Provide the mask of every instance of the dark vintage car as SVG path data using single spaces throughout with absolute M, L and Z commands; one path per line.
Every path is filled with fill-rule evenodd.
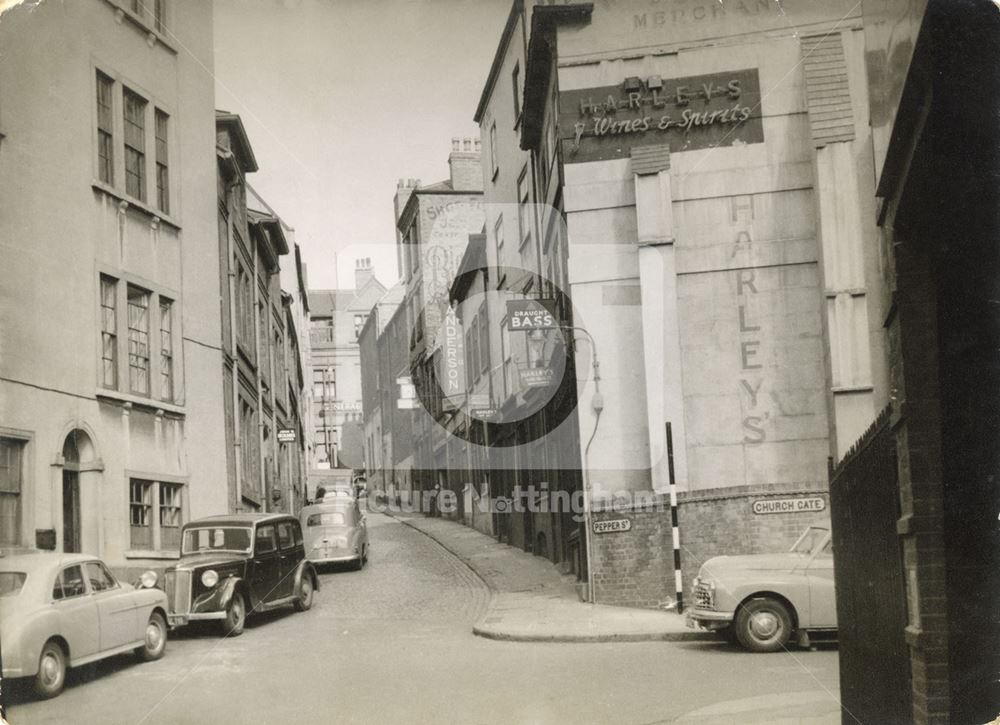
M 165 572 L 164 583 L 169 602 L 168 621 L 174 627 L 198 620 L 218 620 L 225 635 L 236 636 L 242 632 L 247 615 L 291 604 L 299 611 L 309 610 L 319 583 L 313 564 L 306 559 L 300 522 L 294 517 L 284 514 L 233 514 L 208 517 L 190 522 L 182 528 L 180 562 Z

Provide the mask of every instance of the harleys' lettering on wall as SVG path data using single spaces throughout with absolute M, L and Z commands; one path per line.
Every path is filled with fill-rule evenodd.
M 723 73 L 667 79 L 656 76 L 626 78 L 621 85 L 562 92 L 559 130 L 565 163 L 614 159 L 628 156 L 632 147 L 668 143 L 672 153 L 718 146 L 763 142 L 758 69 L 746 69 Z

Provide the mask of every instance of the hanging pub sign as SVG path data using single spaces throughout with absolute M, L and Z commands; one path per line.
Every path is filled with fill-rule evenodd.
M 757 68 L 664 80 L 661 76 L 629 77 L 618 85 L 560 92 L 559 134 L 562 145 L 564 163 L 594 161 L 628 157 L 633 147 L 667 144 L 672 153 L 721 146 L 764 142 L 759 81 Z
M 554 307 L 554 300 L 548 299 L 518 299 L 507 301 L 507 329 L 511 331 L 525 331 L 555 329 L 559 326 L 555 316 L 551 311 Z

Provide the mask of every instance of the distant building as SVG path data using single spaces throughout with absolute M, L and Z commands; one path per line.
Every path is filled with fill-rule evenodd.
M 342 447 L 345 423 L 354 423 L 362 427 L 362 393 L 360 351 L 358 340 L 373 306 L 387 291 L 375 277 L 371 259 L 357 259 L 355 270 L 355 288 L 350 290 L 333 289 L 308 291 L 311 354 L 310 367 L 313 407 L 313 413 L 310 427 L 313 444 L 312 469 L 342 469 L 348 472 L 362 468 L 363 442 L 359 437 L 357 448 L 344 457 Z
M 305 488 L 301 397 L 304 383 L 295 320 L 304 316 L 303 287 L 297 255 L 290 258 L 288 266 L 296 272 L 285 277 L 294 287 L 288 295 L 283 294 L 280 258 L 289 254 L 288 228 L 249 185 L 245 175 L 257 171 L 256 160 L 239 116 L 221 111 L 217 113 L 218 202 L 218 233 L 223 331 L 221 339 L 224 356 L 224 388 L 226 423 L 226 455 L 230 464 L 228 509 L 232 511 L 293 511 L 303 500 Z
M 398 246 L 406 291 L 403 303 L 408 343 L 408 374 L 420 402 L 411 417 L 412 457 L 400 463 L 409 473 L 411 490 L 421 492 L 448 489 L 457 495 L 464 486 L 460 452 L 454 447 L 461 443 L 452 436 L 444 436 L 439 425 L 445 409 L 441 391 L 434 381 L 441 362 L 443 329 L 450 302 L 450 288 L 468 244 L 469 235 L 481 232 L 483 224 L 482 195 L 482 175 L 478 144 L 468 139 L 453 139 L 449 162 L 450 175 L 447 180 L 427 185 L 399 182 L 396 195 Z
M 403 283 L 396 283 L 372 308 L 359 339 L 365 448 L 365 466 L 369 490 L 394 497 L 398 488 L 407 488 L 401 481 L 402 469 L 398 460 L 402 451 L 406 449 L 409 437 L 410 411 L 399 408 L 400 386 L 397 381 L 409 375 L 407 338 L 399 334 L 399 313 L 405 290 Z M 406 435 L 400 433 L 404 419 L 406 423 Z
M 99 554 L 122 574 L 160 565 L 177 556 L 180 527 L 186 520 L 227 510 L 223 375 L 219 297 L 219 252 L 211 241 L 217 234 L 214 93 L 211 71 L 213 18 L 209 4 L 147 3 L 90 0 L 71 3 L 24 4 L 4 11 L 0 32 L 5 61 L 0 64 L 0 257 L 0 341 L 0 547 L 25 546 Z

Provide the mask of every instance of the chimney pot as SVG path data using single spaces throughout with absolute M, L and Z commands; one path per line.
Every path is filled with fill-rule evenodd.
M 460 139 L 457 137 L 453 137 L 451 141 L 452 143 L 452 151 L 459 151 L 459 147 Z
M 468 137 L 466 137 L 463 142 L 463 150 L 467 152 L 471 151 L 471 139 Z

